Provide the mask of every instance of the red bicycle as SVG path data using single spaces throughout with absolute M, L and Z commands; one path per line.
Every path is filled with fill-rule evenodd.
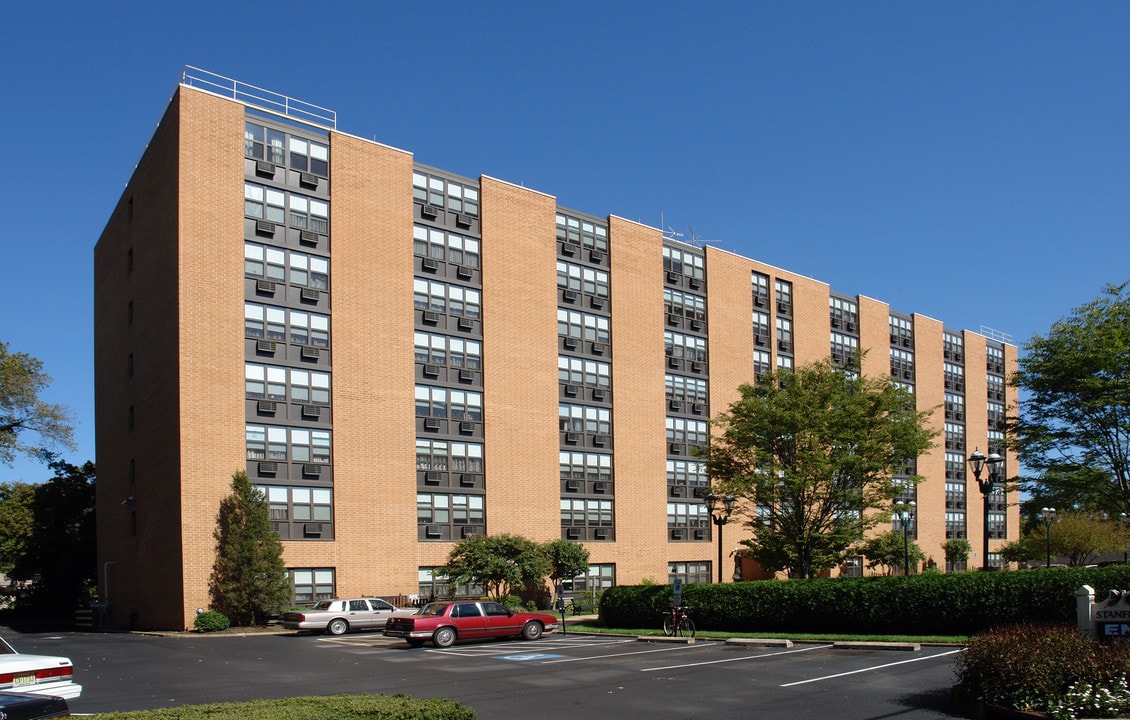
M 683 636 L 693 638 L 696 632 L 694 621 L 687 615 L 692 606 L 682 605 L 676 605 L 672 607 L 670 612 L 664 613 L 663 628 L 664 634 L 668 636 Z

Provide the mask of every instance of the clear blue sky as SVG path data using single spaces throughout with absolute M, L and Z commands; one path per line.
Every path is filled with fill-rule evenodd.
M 70 405 L 78 422 L 76 464 L 94 457 L 92 249 L 187 63 L 336 110 L 340 130 L 414 152 L 417 161 L 468 176 L 489 175 L 554 195 L 561 205 L 593 215 L 613 214 L 717 241 L 719 247 L 828 282 L 835 291 L 881 298 L 898 311 L 924 313 L 957 330 L 989 325 L 1022 343 L 1110 284 L 1130 278 L 1130 2 L 1003 2 L 480 2 L 42 2 L 5 2 L 0 22 L 0 114 L 5 164 L 0 180 L 7 207 L 0 231 L 7 305 L 0 319 L 0 339 L 43 360 L 54 381 L 45 399 Z M 0 470 L 0 480 L 44 481 L 48 468 L 25 462 Z

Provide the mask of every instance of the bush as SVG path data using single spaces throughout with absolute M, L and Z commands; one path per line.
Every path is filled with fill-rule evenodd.
M 1126 694 L 1125 676 L 1130 670 L 1130 648 L 1123 643 L 1102 644 L 1081 633 L 1074 626 L 1023 624 L 996 628 L 973 637 L 956 664 L 958 682 L 954 689 L 956 699 L 1026 711 L 1057 711 L 1057 717 L 1075 717 L 1075 712 L 1085 708 L 1088 717 L 1102 717 L 1091 713 L 1102 710 L 1095 704 L 1117 707 L 1118 701 L 1107 690 L 1120 690 L 1124 701 Z
M 97 720 L 323 720 L 328 717 L 337 720 L 475 720 L 477 716 L 472 710 L 452 701 L 439 699 L 420 700 L 401 695 L 340 695 L 321 697 L 304 696 L 284 699 L 165 708 L 152 710 L 99 714 Z
M 972 635 L 995 626 L 1037 622 L 1075 624 L 1075 594 L 1084 583 L 1096 589 L 1096 597 L 1103 597 L 1112 589 L 1130 589 L 1130 565 L 1101 568 L 1059 568 L 1004 572 L 927 573 L 910 576 L 761 581 L 683 586 L 683 602 L 694 607 L 693 616 L 699 629 L 744 632 L 844 633 L 863 634 Z M 605 592 L 600 603 L 600 619 L 604 625 L 625 628 L 658 627 L 660 616 L 672 605 L 672 588 L 667 585 L 614 586 Z
M 197 631 L 204 632 L 215 632 L 224 630 L 230 627 L 230 622 L 227 616 L 217 611 L 208 611 L 197 614 L 194 620 L 194 627 Z

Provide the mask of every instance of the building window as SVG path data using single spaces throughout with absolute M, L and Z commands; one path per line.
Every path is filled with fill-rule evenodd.
M 252 183 L 245 181 L 245 215 L 256 220 L 265 220 L 300 229 L 308 229 L 323 234 L 328 233 L 329 205 L 327 201 Z
M 705 338 L 673 332 L 664 332 L 666 356 L 685 359 L 694 362 L 707 362 L 707 346 Z
M 792 283 L 778 279 L 774 282 L 775 288 L 775 296 L 777 304 L 777 312 L 780 314 L 791 315 L 793 302 L 792 295 Z
M 562 403 L 559 406 L 559 416 L 560 428 L 562 432 L 578 432 L 593 435 L 611 435 L 611 412 L 610 408 Z
M 678 460 L 668 459 L 666 463 L 667 481 L 668 486 L 707 487 L 709 482 L 704 463 L 691 460 Z
M 582 574 L 570 579 L 562 579 L 561 584 L 562 592 L 569 594 L 578 594 L 600 592 L 615 585 L 615 564 L 608 563 L 606 564 L 590 564 L 586 573 Z
M 333 568 L 292 568 L 288 570 L 291 587 L 293 605 L 310 604 L 323 599 L 331 599 L 336 597 L 335 582 L 335 572 Z
M 414 344 L 415 362 L 423 364 L 431 364 L 456 368 L 482 369 L 482 353 L 480 341 L 418 331 L 414 335 Z
M 894 348 L 890 348 L 890 373 L 892 377 L 907 381 L 914 380 L 914 357 L 913 353 L 905 350 Z
M 596 269 L 562 261 L 557 261 L 557 285 L 559 289 L 577 292 L 587 295 L 606 299 L 610 297 L 609 275 L 607 271 Z
M 891 345 L 905 348 L 913 348 L 913 329 L 912 322 L 905 318 L 894 316 L 890 316 L 889 320 L 890 330 L 890 341 Z
M 465 583 L 455 586 L 450 586 L 445 576 L 435 574 L 436 567 L 420 567 L 418 571 L 419 585 L 419 596 L 421 600 L 433 600 L 440 598 L 471 597 L 475 598 L 484 597 L 486 593 L 483 587 L 475 584 Z
M 993 375 L 987 375 L 987 399 L 1000 402 L 1005 400 L 1005 384 L 1003 378 Z
M 964 511 L 966 508 L 966 486 L 964 482 L 957 482 L 947 481 L 945 484 L 945 501 L 947 510 L 959 510 Z
M 445 313 L 453 316 L 473 318 L 477 319 L 481 317 L 481 294 L 479 290 L 458 285 L 414 278 L 414 307 L 421 310 Z
M 1004 356 L 1003 349 L 990 345 L 986 347 L 987 355 L 987 368 L 988 372 L 1000 375 L 1004 375 Z
M 987 418 L 990 429 L 998 430 L 1002 427 L 1005 420 L 1005 408 L 1002 402 L 991 401 L 987 403 Z
M 613 500 L 605 499 L 576 498 L 560 498 L 561 524 L 563 531 L 569 528 L 588 529 L 611 529 L 614 524 Z M 585 533 L 586 539 L 589 533 Z M 610 537 L 602 539 L 613 539 Z
M 316 430 L 301 428 L 248 424 L 246 428 L 246 452 L 248 460 L 289 461 L 297 462 L 329 464 L 331 455 L 331 434 L 329 430 Z
M 479 216 L 479 191 L 477 187 L 469 184 L 418 171 L 413 171 L 413 200 L 417 202 L 447 209 L 453 212 L 473 216 Z
M 958 452 L 963 452 L 965 448 L 965 430 L 964 425 L 950 422 L 944 423 L 945 449 Z
M 710 528 L 710 517 L 705 505 L 701 503 L 677 502 L 667 502 L 667 524 L 669 529 L 687 528 L 695 529 Z M 692 537 L 686 539 L 693 539 Z
M 677 248 L 664 246 L 662 251 L 663 255 L 663 266 L 665 272 L 674 272 L 698 280 L 705 279 L 704 258 L 700 255 Z
M 830 322 L 832 329 L 853 333 L 858 331 L 858 305 L 853 301 L 832 296 L 829 300 Z
M 483 445 L 478 443 L 454 442 L 422 438 L 416 438 L 416 465 L 418 470 L 429 471 L 446 471 L 476 473 L 482 473 L 484 469 L 483 456 Z
M 705 297 L 672 289 L 663 289 L 665 310 L 668 316 L 683 317 L 699 321 L 705 321 L 706 317 L 705 304 Z
M 754 376 L 757 381 L 769 375 L 772 371 L 771 356 L 769 352 L 765 350 L 754 350 L 753 356 L 754 364 Z
M 963 342 L 963 338 L 959 335 L 953 333 L 943 332 L 943 355 L 945 360 L 961 363 L 964 359 Z
M 710 562 L 670 562 L 668 568 L 668 583 L 672 585 L 676 579 L 681 580 L 684 584 L 699 583 L 710 583 L 712 578 Z
M 416 224 L 414 228 L 414 254 L 418 256 L 447 261 L 457 265 L 478 268 L 480 263 L 480 247 L 478 239 L 449 232 L 445 230 Z
M 776 317 L 777 343 L 778 351 L 791 352 L 793 345 L 793 337 L 791 320 L 780 317 Z
M 779 370 L 786 370 L 791 371 L 794 366 L 792 356 L 782 355 L 778 354 L 776 365 Z
M 484 496 L 478 495 L 428 493 L 417 493 L 417 519 L 419 525 L 477 525 L 481 526 L 485 524 L 485 505 Z
M 262 492 L 268 503 L 271 522 L 318 522 L 331 523 L 333 518 L 332 488 L 322 487 L 308 487 L 258 485 L 254 486 Z
M 1000 454 L 1003 458 L 1006 452 L 1004 433 L 1000 430 L 994 429 L 990 429 L 987 434 L 987 438 L 988 452 Z M 1004 476 L 1004 468 L 1002 465 L 1001 469 L 1002 477 Z
M 964 454 L 948 452 L 945 455 L 945 460 L 946 466 L 945 477 L 947 481 L 959 481 L 963 483 L 966 479 L 965 470 L 966 460 Z
M 329 405 L 331 394 L 329 373 L 311 371 L 250 363 L 245 363 L 245 392 L 247 398 L 294 402 L 298 404 L 310 404 Z
M 751 275 L 752 294 L 754 307 L 761 308 L 767 308 L 769 297 L 769 276 L 754 271 Z
M 945 513 L 946 535 L 946 539 L 962 538 L 966 538 L 966 516 L 965 512 L 953 511 L 948 511 Z
M 609 363 L 567 356 L 558 356 L 558 377 L 560 383 L 607 389 L 611 387 L 611 367 Z
M 858 365 L 859 353 L 859 341 L 857 337 L 840 333 L 833 330 L 830 334 L 830 348 L 832 363 L 838 366 L 853 368 Z
M 585 340 L 591 342 L 610 343 L 610 319 L 607 317 L 563 309 L 558 309 L 557 313 L 558 323 L 558 332 L 559 336 Z
M 245 335 L 252 338 L 286 342 L 323 348 L 329 348 L 329 315 L 251 303 L 245 303 Z
M 964 391 L 964 368 L 962 365 L 950 362 L 943 362 L 943 374 L 944 386 L 946 390 L 960 392 Z
M 482 393 L 424 385 L 415 385 L 415 414 L 420 417 L 441 417 L 456 420 L 469 420 L 478 421 L 482 419 Z
M 557 212 L 556 219 L 556 236 L 558 241 L 581 246 L 594 251 L 608 252 L 607 228 L 591 221 L 563 214 Z
M 561 451 L 559 455 L 560 478 L 565 481 L 572 480 L 581 480 L 589 482 L 611 482 L 613 478 L 612 467 L 612 455 L 600 453 L 576 452 Z
M 675 417 L 666 417 L 666 435 L 668 443 L 692 445 L 706 445 L 708 437 L 708 425 L 706 421 Z
M 752 312 L 752 322 L 755 346 L 768 348 L 770 342 L 771 330 L 769 317 L 768 313 L 756 310 Z
M 708 395 L 707 383 L 704 379 L 667 374 L 665 378 L 666 400 L 692 404 L 706 404 Z
M 291 135 L 288 142 L 285 132 L 251 122 L 245 122 L 245 157 L 270 162 L 276 165 L 287 166 L 299 172 L 307 172 L 324 177 L 328 175 L 328 159 L 329 149 L 327 144 L 309 139 Z M 289 157 L 285 151 L 289 148 Z
M 946 392 L 944 395 L 944 416 L 946 420 L 950 420 L 958 422 L 964 422 L 965 418 L 964 401 L 964 396 L 956 393 Z

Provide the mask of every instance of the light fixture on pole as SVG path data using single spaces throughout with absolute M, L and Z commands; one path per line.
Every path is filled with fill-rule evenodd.
M 1130 514 L 1123 512 L 1119 514 L 1122 521 L 1127 528 L 1130 528 Z M 1130 558 L 1128 556 L 1127 547 L 1124 539 L 1124 564 L 1126 564 Z
M 1046 567 L 1050 569 L 1051 559 L 1051 528 L 1056 516 L 1056 509 L 1045 507 L 1041 509 L 1041 518 L 1046 527 Z
M 909 575 L 909 538 L 910 526 L 914 519 L 915 507 L 915 502 L 911 500 L 901 506 L 896 513 L 902 527 L 904 538 L 904 576 Z
M 999 454 L 993 452 L 987 457 L 977 449 L 967 459 L 983 497 L 983 519 L 984 523 L 983 536 L 982 570 L 988 570 L 992 569 L 989 563 L 989 524 L 990 496 L 999 480 L 1000 467 L 1004 460 Z M 982 480 L 982 471 L 985 465 L 988 465 L 988 477 Z
M 717 527 L 718 555 L 718 583 L 723 583 L 723 561 L 722 528 L 728 521 L 733 511 L 734 499 L 733 494 L 722 497 L 709 492 L 704 498 L 713 523 Z

